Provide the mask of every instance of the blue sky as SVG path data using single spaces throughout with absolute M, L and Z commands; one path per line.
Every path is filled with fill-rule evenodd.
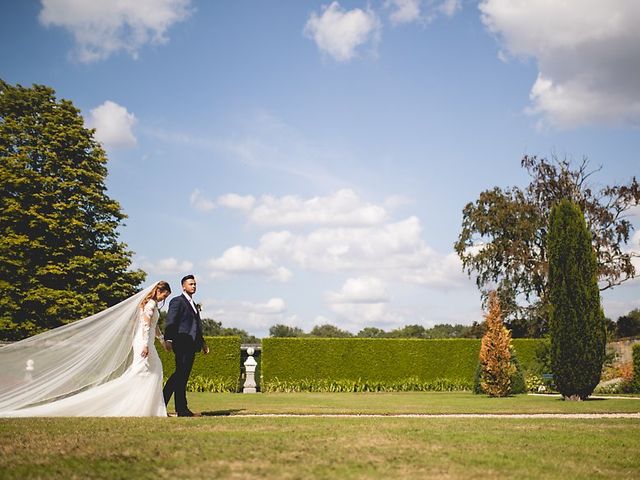
M 400 0 L 321 2 L 284 1 L 274 2 L 155 0 L 96 2 L 77 0 L 3 1 L 0 22 L 0 77 L 11 83 L 48 85 L 77 106 L 108 151 L 108 189 L 129 217 L 120 237 L 136 252 L 134 263 L 148 271 L 148 282 L 166 278 L 176 289 L 183 273 L 196 273 L 205 315 L 262 336 L 272 324 L 283 323 L 307 329 L 328 322 L 355 332 L 366 325 L 392 329 L 406 324 L 469 323 L 483 319 L 475 283 L 464 275 L 452 247 L 460 231 L 463 206 L 492 186 L 526 185 L 527 178 L 519 163 L 524 154 L 580 160 L 585 156 L 601 171 L 594 178 L 595 186 L 626 181 L 640 174 L 640 65 L 639 7 L 623 0 L 606 1 Z M 605 313 L 613 319 L 640 305 L 637 279 L 603 295 Z M 628 248 L 640 251 L 640 236 L 637 232 Z M 638 208 L 631 219 L 640 227 Z

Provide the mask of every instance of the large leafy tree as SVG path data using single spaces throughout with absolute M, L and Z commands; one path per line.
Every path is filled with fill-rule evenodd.
M 618 338 L 631 337 L 635 337 L 640 336 L 640 309 L 634 309 L 627 314 L 619 317 L 616 324 L 616 334 Z
M 505 320 L 515 336 L 539 336 L 547 332 L 548 249 L 547 244 L 547 227 L 550 210 L 560 199 L 567 198 L 577 203 L 584 213 L 597 259 L 597 273 L 601 290 L 608 289 L 637 276 L 631 259 L 639 254 L 624 249 L 633 231 L 633 226 L 625 214 L 632 206 L 640 204 L 640 185 L 634 176 L 628 184 L 602 187 L 596 190 L 590 185 L 591 178 L 600 169 L 590 170 L 588 159 L 575 166 L 570 161 L 526 156 L 520 161 L 532 180 L 524 189 L 516 186 L 505 189 L 497 187 L 482 192 L 477 200 L 466 205 L 463 211 L 462 230 L 454 247 L 467 273 L 474 276 L 485 301 L 490 290 L 497 288 Z
M 296 338 L 305 336 L 305 332 L 301 328 L 297 327 L 293 327 L 281 324 L 277 324 L 270 327 L 269 332 L 270 337 L 291 337 Z
M 348 331 L 344 330 L 330 324 L 316 325 L 310 332 L 309 336 L 313 337 L 330 338 L 345 338 L 354 336 Z
M 599 381 L 605 356 L 606 334 L 604 315 L 600 303 L 600 294 L 597 281 L 598 269 L 594 248 L 580 206 L 565 198 L 555 205 L 550 213 L 548 240 L 549 256 L 549 326 L 551 341 L 552 368 L 555 383 L 559 392 L 567 399 L 576 400 L 587 398 L 593 391 Z
M 15 340 L 85 317 L 120 301 L 134 293 L 145 277 L 144 271 L 130 271 L 132 253 L 118 239 L 118 229 L 125 217 L 118 203 L 107 195 L 105 183 L 107 173 L 105 152 L 95 140 L 93 130 L 85 128 L 80 111 L 68 100 L 58 100 L 50 87 L 35 85 L 31 88 L 10 85 L 0 79 L 0 292 L 0 338 Z

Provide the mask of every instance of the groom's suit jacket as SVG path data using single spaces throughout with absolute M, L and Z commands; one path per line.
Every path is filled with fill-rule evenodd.
M 164 336 L 166 340 L 170 340 L 175 341 L 178 335 L 189 335 L 193 340 L 196 351 L 200 349 L 204 346 L 204 341 L 202 333 L 202 324 L 199 312 L 194 310 L 187 299 L 184 294 L 182 294 L 173 298 L 170 302 L 166 319 Z

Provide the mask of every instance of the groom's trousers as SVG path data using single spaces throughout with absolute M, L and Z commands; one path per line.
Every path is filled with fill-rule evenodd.
M 186 395 L 186 387 L 194 361 L 196 351 L 195 348 L 195 343 L 191 336 L 186 334 L 178 334 L 172 343 L 173 350 L 175 357 L 175 371 L 168 379 L 163 389 L 164 404 L 168 404 L 172 395 L 175 395 L 175 408 L 177 413 L 181 414 L 188 411 Z

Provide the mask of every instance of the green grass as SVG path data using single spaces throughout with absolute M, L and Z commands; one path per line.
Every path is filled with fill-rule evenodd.
M 486 396 L 462 392 L 427 392 L 402 392 L 400 393 L 299 393 L 231 394 L 189 393 L 189 405 L 192 410 L 211 415 L 238 414 L 290 413 L 295 414 L 321 413 L 334 414 L 390 414 L 394 413 L 405 414 L 488 413 L 495 414 L 508 413 L 640 413 L 640 399 L 629 398 L 621 399 L 610 398 L 604 399 L 594 399 L 582 402 L 566 402 L 555 396 L 540 396 L 520 395 L 504 398 L 490 398 Z
M 372 478 L 637 478 L 640 471 L 640 419 L 521 418 L 373 417 L 241 417 L 242 413 L 535 413 L 640 412 L 640 399 L 611 399 L 582 402 L 563 402 L 555 397 L 518 396 L 504 399 L 494 399 L 462 393 L 327 394 L 260 394 L 254 395 L 193 393 L 189 395 L 191 409 L 214 415 L 197 418 L 46 418 L 0 419 L 0 479 L 47 478 L 123 478 L 147 479 L 184 478 L 349 479 Z
M 637 478 L 640 467 L 640 422 L 633 419 L 552 419 L 357 418 L 272 418 L 207 417 L 203 418 L 134 419 L 20 419 L 0 421 L 0 477 L 8 479 L 39 478 L 132 478 L 138 479 L 189 478 L 443 478 Z

